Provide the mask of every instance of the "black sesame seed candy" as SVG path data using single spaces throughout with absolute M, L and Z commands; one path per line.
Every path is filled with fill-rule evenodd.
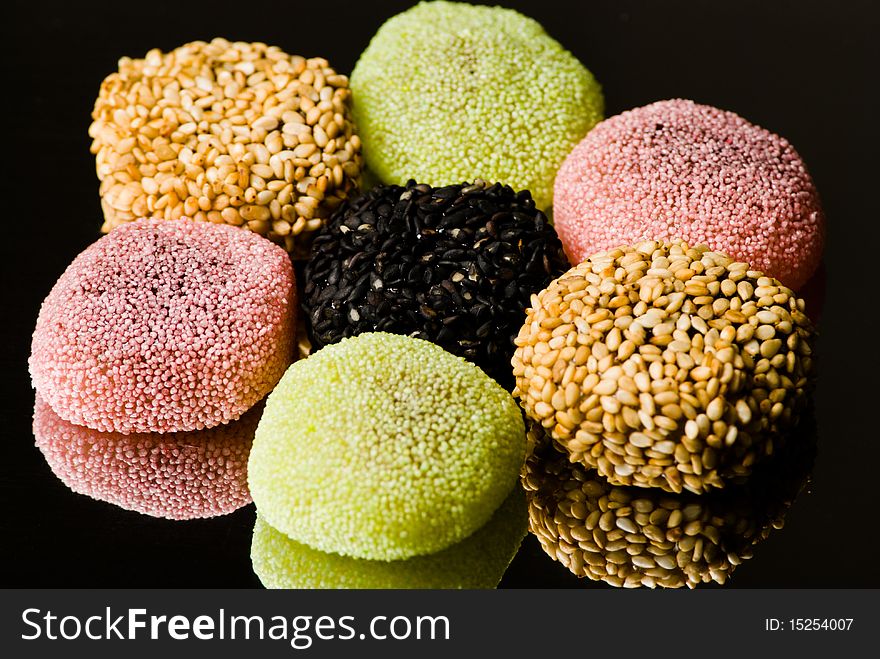
M 334 214 L 314 242 L 313 255 L 306 267 L 304 305 L 311 321 L 310 334 L 316 348 L 360 332 L 380 330 L 412 335 L 434 341 L 449 350 L 472 360 L 509 387 L 511 383 L 509 360 L 528 298 L 569 267 L 557 236 L 526 190 L 516 193 L 508 186 L 479 182 L 433 188 L 410 181 L 406 186 L 379 186 L 356 198 L 347 200 Z

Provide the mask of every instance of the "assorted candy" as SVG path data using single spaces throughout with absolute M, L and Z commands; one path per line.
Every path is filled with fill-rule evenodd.
M 33 434 L 52 471 L 74 491 L 144 514 L 180 520 L 226 514 L 254 500 L 258 513 L 251 551 L 254 570 L 268 588 L 496 587 L 529 527 L 547 553 L 578 575 L 620 586 L 677 587 L 722 582 L 781 518 L 807 478 L 813 454 L 799 433 L 815 379 L 815 330 L 797 293 L 820 264 L 825 232 L 823 211 L 805 164 L 787 141 L 729 112 L 683 100 L 661 101 L 602 121 L 603 96 L 592 74 L 534 21 L 512 10 L 440 1 L 422 3 L 385 22 L 363 53 L 349 82 L 323 59 L 291 56 L 273 46 L 216 39 L 122 60 L 100 88 L 91 127 L 106 235 L 75 258 L 44 300 L 34 332 L 29 367 L 36 394 Z

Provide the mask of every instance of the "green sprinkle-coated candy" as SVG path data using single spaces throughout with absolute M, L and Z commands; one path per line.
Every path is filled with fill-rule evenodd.
M 395 560 L 439 551 L 463 539 L 484 525 L 515 485 L 525 457 L 525 433 L 520 410 L 511 396 L 477 367 L 427 341 L 385 333 L 366 333 L 326 347 L 291 366 L 270 396 L 257 430 L 248 465 L 249 486 L 258 510 L 267 523 L 293 539 L 319 550 L 372 560 Z
M 557 169 L 570 151 L 603 116 L 604 104 L 600 86 L 590 72 L 534 20 L 509 9 L 439 1 L 422 3 L 388 20 L 377 32 L 352 72 L 353 109 L 368 166 L 383 182 L 403 185 L 410 177 L 434 186 L 480 178 L 530 190 L 539 208 L 546 209 L 552 204 L 552 186 Z

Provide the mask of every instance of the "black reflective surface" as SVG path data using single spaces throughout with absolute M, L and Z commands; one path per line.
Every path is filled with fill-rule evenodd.
M 591 69 L 604 86 L 608 115 L 664 98 L 685 97 L 731 110 L 790 139 L 808 164 L 823 199 L 829 225 L 819 343 L 820 378 L 815 400 L 818 452 L 810 482 L 785 517 L 785 529 L 774 531 L 735 572 L 726 587 L 880 586 L 880 564 L 875 559 L 880 527 L 875 519 L 880 453 L 877 424 L 880 359 L 874 344 L 877 247 L 880 243 L 875 200 L 878 140 L 876 79 L 878 7 L 870 2 L 750 1 L 731 3 L 609 1 L 605 2 L 503 2 L 535 17 Z M 326 56 L 339 71 L 348 72 L 382 20 L 409 6 L 410 2 L 252 3 L 12 3 L 3 26 L 3 76 L 6 92 L 2 260 L 5 305 L 2 326 L 2 453 L 0 457 L 0 586 L 257 587 L 248 553 L 255 515 L 253 505 L 221 518 L 183 523 L 153 519 L 73 494 L 50 472 L 29 431 L 33 399 L 26 367 L 30 336 L 40 302 L 72 258 L 97 237 L 101 220 L 93 158 L 88 149 L 89 114 L 100 83 L 122 55 L 141 56 L 153 46 L 169 49 L 187 41 L 218 35 L 277 44 L 289 52 Z M 508 587 L 604 587 L 574 578 L 563 566 L 546 557 L 533 536 L 528 538 L 501 584 Z

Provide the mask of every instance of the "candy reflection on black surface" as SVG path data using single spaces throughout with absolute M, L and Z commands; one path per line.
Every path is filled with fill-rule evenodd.
M 530 528 L 547 554 L 567 567 L 576 576 L 599 580 L 616 587 L 694 587 L 702 583 L 725 583 L 739 563 L 752 557 L 753 547 L 783 525 L 785 513 L 808 481 L 816 450 L 813 415 L 808 415 L 778 455 L 759 467 L 746 483 L 707 495 L 675 494 L 647 488 L 612 486 L 595 472 L 569 462 L 568 457 L 553 447 L 541 425 L 530 423 L 529 440 L 532 447 L 522 479 L 529 501 Z
M 265 587 L 279 589 L 303 588 L 388 589 L 432 588 L 437 589 L 490 589 L 496 587 L 527 533 L 526 502 L 522 489 L 516 486 L 485 525 L 461 541 L 436 553 L 392 561 L 368 560 L 323 552 L 293 540 L 273 528 L 261 517 L 257 518 L 251 546 L 253 569 Z
M 208 429 L 174 433 L 122 433 L 103 432 L 72 424 L 60 418 L 38 394 L 35 403 L 33 429 L 36 444 L 54 474 L 74 492 L 130 510 L 156 517 L 181 520 L 225 515 L 250 503 L 251 499 L 247 484 L 247 462 L 255 431 L 263 410 L 262 401 L 235 421 Z

